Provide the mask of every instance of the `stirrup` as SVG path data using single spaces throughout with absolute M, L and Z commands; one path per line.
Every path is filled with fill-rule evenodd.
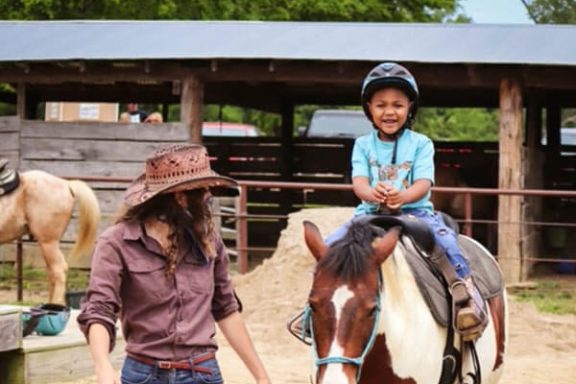
M 454 284 L 453 287 L 458 286 L 461 296 L 462 292 L 460 291 L 463 287 L 466 292 L 467 300 L 462 301 L 453 300 L 453 326 L 457 333 L 459 333 L 464 341 L 475 341 L 480 337 L 488 322 L 487 313 L 485 309 L 485 302 L 473 281 L 471 276 Z M 465 297 L 460 296 L 461 300 Z
M 290 333 L 300 341 L 308 345 L 312 345 L 313 341 L 310 332 L 309 327 L 303 324 L 305 320 L 304 317 L 305 312 L 302 311 L 288 320 L 287 324 L 287 328 Z
M 483 314 L 479 316 L 473 308 L 467 307 L 461 308 L 456 317 L 456 324 L 454 328 L 456 332 L 460 335 L 463 341 L 476 341 L 482 334 L 488 323 L 486 314 L 482 311 Z M 465 322 L 469 321 L 470 325 Z

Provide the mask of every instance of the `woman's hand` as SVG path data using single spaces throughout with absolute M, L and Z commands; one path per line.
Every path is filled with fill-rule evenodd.
M 108 365 L 104 365 L 101 369 L 97 369 L 96 371 L 97 381 L 98 384 L 120 384 L 120 381 L 119 381 L 115 371 L 112 366 L 109 363 Z
M 247 329 L 241 316 L 238 312 L 234 312 L 223 319 L 216 322 L 228 342 L 244 363 L 255 379 L 256 383 L 261 384 L 270 384 L 270 379 L 255 349 Z

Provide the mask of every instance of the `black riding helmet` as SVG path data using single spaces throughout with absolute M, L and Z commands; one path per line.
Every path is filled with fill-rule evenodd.
M 374 93 L 380 89 L 387 87 L 393 87 L 402 90 L 408 97 L 412 103 L 411 105 L 406 124 L 393 134 L 382 133 L 390 139 L 394 141 L 393 156 L 392 154 L 391 164 L 396 164 L 397 156 L 397 140 L 405 129 L 410 129 L 418 108 L 419 93 L 416 81 L 412 74 L 404 67 L 396 63 L 390 62 L 384 62 L 373 68 L 368 74 L 364 80 L 362 88 L 362 106 L 365 114 L 373 125 L 375 129 L 379 129 L 373 123 L 371 114 L 369 110 L 368 103 Z
M 399 89 L 406 93 L 412 103 L 408 118 L 408 122 L 411 126 L 411 121 L 415 118 L 418 107 L 419 92 L 415 78 L 405 67 L 393 62 L 385 62 L 378 65 L 371 70 L 363 81 L 361 99 L 363 110 L 368 119 L 372 122 L 372 117 L 368 107 L 368 103 L 374 93 L 380 89 L 387 87 L 394 87 Z

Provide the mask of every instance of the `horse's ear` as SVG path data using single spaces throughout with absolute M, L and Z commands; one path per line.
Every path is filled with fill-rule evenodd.
M 384 262 L 388 256 L 392 253 L 398 241 L 400 234 L 401 227 L 396 226 L 388 230 L 383 236 L 375 238 L 372 244 L 374 250 L 374 254 L 376 259 L 378 263 Z
M 325 243 L 317 226 L 309 221 L 303 221 L 304 229 L 304 236 L 306 244 L 309 249 L 314 257 L 318 261 L 327 253 L 328 247 Z

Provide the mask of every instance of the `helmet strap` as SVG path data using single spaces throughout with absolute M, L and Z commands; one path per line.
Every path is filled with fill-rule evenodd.
M 391 140 L 394 142 L 393 153 L 391 164 L 396 164 L 397 154 L 397 143 L 398 139 L 406 129 L 411 129 L 410 119 L 409 118 L 406 122 L 399 130 L 392 134 L 388 134 L 382 131 L 374 124 L 373 125 L 375 129 L 377 129 L 378 133 Z

